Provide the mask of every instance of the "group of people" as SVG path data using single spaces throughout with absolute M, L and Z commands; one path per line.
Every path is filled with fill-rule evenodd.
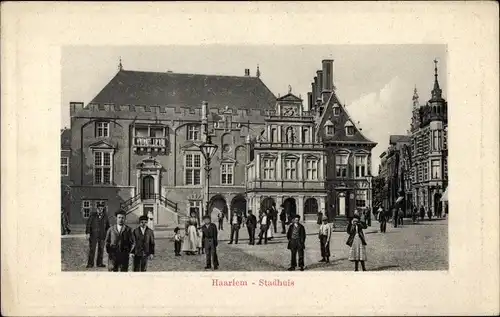
M 148 227 L 148 216 L 141 216 L 139 219 L 139 226 L 134 229 L 125 224 L 125 212 L 120 210 L 116 214 L 116 224 L 111 227 L 103 206 L 97 206 L 97 213 L 92 213 L 88 219 L 86 227 L 86 236 L 89 242 L 89 251 L 88 255 L 87 268 L 93 268 L 95 263 L 99 267 L 106 267 L 103 262 L 104 248 L 108 255 L 108 270 L 115 272 L 119 271 L 124 272 L 128 271 L 129 267 L 129 263 L 132 258 L 133 271 L 137 272 L 140 271 L 144 272 L 147 268 L 148 260 L 153 259 L 155 251 L 155 240 L 153 230 Z M 94 262 L 96 249 L 97 249 L 97 263 Z
M 397 207 L 395 206 L 390 209 L 390 211 L 386 211 L 381 205 L 377 211 L 377 219 L 380 225 L 380 232 L 384 233 L 386 232 L 387 224 L 392 219 L 393 225 L 396 229 L 398 226 L 402 227 L 404 222 L 405 215 L 401 207 Z M 423 205 L 419 209 L 414 206 L 409 215 L 411 218 L 413 223 L 417 223 L 419 220 L 423 221 L 427 213 L 428 220 L 432 220 L 432 212 L 430 209 L 426 211 Z M 437 219 L 442 217 L 442 213 L 438 207 L 438 214 L 436 214 Z

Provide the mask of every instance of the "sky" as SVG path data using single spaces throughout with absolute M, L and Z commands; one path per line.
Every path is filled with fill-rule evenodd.
M 321 70 L 321 60 L 326 59 L 334 59 L 334 80 L 337 95 L 342 103 L 347 105 L 347 110 L 364 135 L 378 144 L 372 151 L 372 174 L 377 175 L 380 161 L 379 156 L 388 146 L 389 136 L 395 134 L 406 134 L 410 127 L 413 90 L 417 88 L 421 104 L 430 99 L 434 78 L 434 59 L 438 59 L 438 69 L 439 81 L 445 100 L 447 91 L 446 45 L 296 45 L 292 46 L 278 45 L 255 46 L 247 45 L 236 46 L 222 45 L 201 45 L 197 46 L 69 46 L 63 48 L 61 61 L 62 71 L 62 96 L 61 119 L 62 127 L 69 127 L 69 101 L 89 103 L 117 72 L 120 58 L 124 69 L 128 70 L 227 75 L 243 76 L 245 68 L 249 68 L 253 77 L 259 64 L 261 79 L 276 96 L 286 94 L 290 85 L 294 94 L 302 97 L 307 107 L 307 94 L 317 70 Z

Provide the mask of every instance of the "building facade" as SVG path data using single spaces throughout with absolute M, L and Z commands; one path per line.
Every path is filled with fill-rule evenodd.
M 368 208 L 371 200 L 369 180 L 372 148 L 376 145 L 363 136 L 337 98 L 333 87 L 333 60 L 325 60 L 308 96 L 309 107 L 305 109 L 301 98 L 294 95 L 290 88 L 288 94 L 277 98 L 260 79 L 260 69 L 253 77 L 247 68 L 243 76 L 226 76 L 144 72 L 124 70 L 121 63 L 117 74 L 87 106 L 80 102 L 70 103 L 71 123 L 71 157 L 69 167 L 71 182 L 71 222 L 82 224 L 99 203 L 104 203 L 111 217 L 117 209 L 127 210 L 129 221 L 134 222 L 142 214 L 152 212 L 157 226 L 177 224 L 193 212 L 199 216 L 208 212 L 214 219 L 221 210 L 228 217 L 235 211 L 244 212 L 283 205 L 289 214 L 298 214 L 307 219 L 315 220 L 318 211 L 323 211 L 330 219 L 353 216 L 354 208 Z M 205 161 L 198 147 L 205 141 L 206 134 L 219 148 L 211 162 L 209 197 L 204 197 L 205 175 Z M 208 199 L 208 211 L 204 205 Z
M 70 173 L 71 149 L 71 130 L 66 128 L 61 130 L 60 141 L 60 145 L 61 149 L 60 158 L 61 162 L 60 163 L 61 187 L 61 208 L 69 217 L 70 213 L 71 205 L 71 184 Z
M 426 210 L 430 210 L 434 216 L 438 210 L 442 208 L 441 198 L 448 185 L 448 172 L 447 125 L 448 121 L 447 106 L 447 102 L 442 96 L 442 91 L 439 85 L 438 74 L 437 61 L 435 60 L 434 86 L 429 101 L 422 105 L 419 102 L 419 97 L 416 88 L 413 97 L 413 104 L 411 130 L 411 147 L 412 157 L 411 161 L 412 171 L 412 197 L 414 205 L 420 208 L 422 205 Z

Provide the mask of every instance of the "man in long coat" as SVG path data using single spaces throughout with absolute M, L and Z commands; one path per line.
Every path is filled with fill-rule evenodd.
M 97 246 L 97 267 L 106 267 L 103 263 L 104 243 L 105 237 L 106 239 L 106 234 L 110 226 L 109 220 L 107 215 L 104 211 L 104 207 L 101 203 L 97 207 L 97 212 L 91 214 L 88 219 L 86 225 L 86 237 L 89 242 L 89 251 L 88 255 L 87 268 L 92 268 L 94 265 L 96 248 Z
M 204 223 L 202 227 L 202 233 L 203 245 L 205 249 L 206 257 L 206 264 L 205 269 L 210 269 L 212 266 L 212 259 L 213 263 L 214 270 L 217 270 L 219 266 L 218 256 L 217 255 L 218 235 L 217 226 L 211 222 L 211 217 L 207 215 L 203 217 Z
M 254 216 L 252 210 L 248 210 L 248 216 L 246 220 L 246 224 L 248 232 L 249 238 L 249 243 L 250 245 L 254 245 L 255 243 L 255 232 L 257 224 L 257 219 L 255 215 Z
M 128 271 L 129 263 L 129 257 L 133 257 L 133 254 L 131 253 L 133 241 L 132 232 L 131 228 L 125 224 L 125 211 L 118 211 L 116 214 L 117 223 L 108 229 L 105 240 L 106 250 L 108 254 L 108 271 L 118 272 L 116 271 L 126 272 Z
M 149 228 L 147 224 L 149 220 L 148 216 L 142 216 L 139 218 L 140 226 L 133 230 L 132 235 L 133 242 L 131 252 L 134 258 L 133 261 L 133 271 L 136 272 L 140 271 L 142 272 L 146 271 L 147 267 L 148 260 L 152 260 L 155 252 L 155 242 L 153 230 Z
M 288 248 L 291 252 L 291 265 L 288 271 L 294 271 L 297 266 L 297 252 L 299 256 L 298 265 L 301 271 L 304 271 L 304 254 L 306 234 L 305 229 L 303 225 L 299 223 L 300 219 L 300 215 L 295 215 L 293 219 L 293 223 L 289 227 L 287 234 L 288 244 Z

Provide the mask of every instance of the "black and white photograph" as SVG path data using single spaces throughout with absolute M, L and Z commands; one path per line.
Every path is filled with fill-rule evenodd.
M 61 263 L 63 271 L 196 271 L 211 270 L 234 271 L 408 271 L 448 269 L 448 156 L 447 45 L 208 46 L 120 47 L 66 47 L 62 50 L 61 209 Z

